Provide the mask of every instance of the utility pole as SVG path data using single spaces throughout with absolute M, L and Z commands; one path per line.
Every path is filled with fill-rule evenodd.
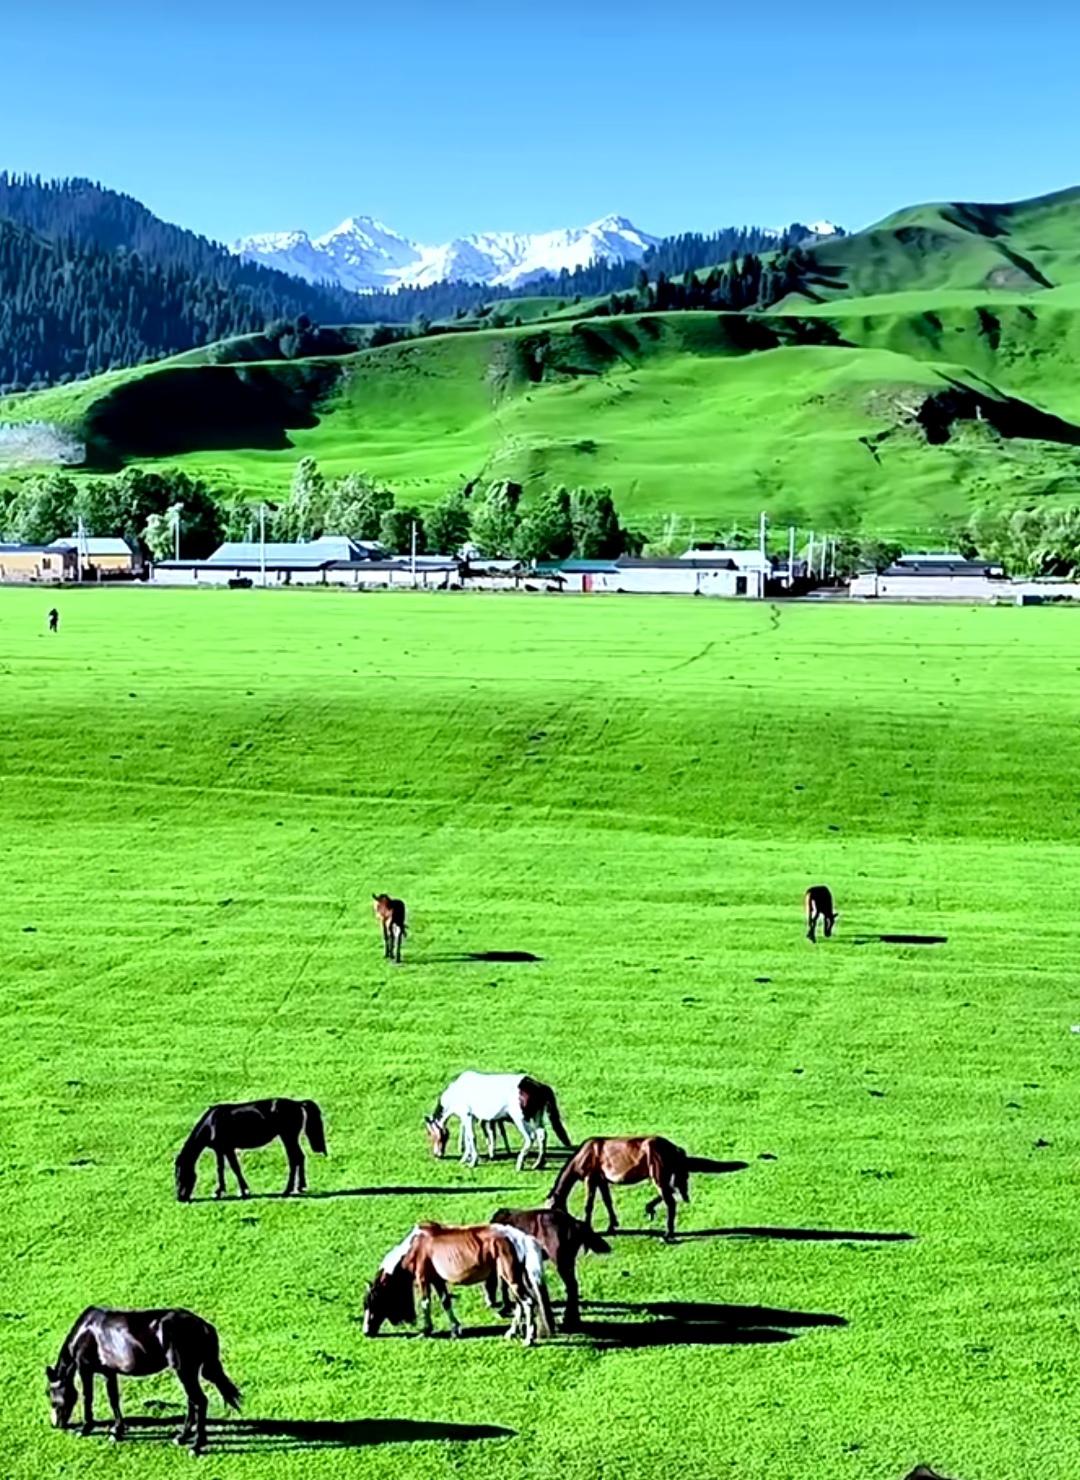
M 812 583 L 814 575 L 814 549 L 815 543 L 813 530 L 811 530 L 809 535 L 807 561 L 807 574 L 808 582 Z
M 830 547 L 829 570 L 829 577 L 831 582 L 835 580 L 836 544 L 836 536 L 831 538 Z
M 763 599 L 765 595 L 767 560 L 767 516 L 763 510 L 759 516 L 759 549 L 761 560 L 758 597 Z
M 265 527 L 266 507 L 265 502 L 260 502 L 259 519 L 260 537 L 260 583 L 262 587 L 266 587 L 266 552 Z
M 410 556 L 412 586 L 416 588 L 417 527 L 415 520 L 411 522 L 411 558 Z
M 80 584 L 83 579 L 83 572 L 84 550 L 86 545 L 84 521 L 81 515 L 78 520 L 76 535 L 77 555 L 77 579 Z
M 796 531 L 795 526 L 789 526 L 789 545 L 788 562 L 787 587 L 790 592 L 794 583 L 794 574 Z
M 180 561 L 180 520 L 181 506 L 177 503 L 173 508 L 174 555 L 176 561 Z

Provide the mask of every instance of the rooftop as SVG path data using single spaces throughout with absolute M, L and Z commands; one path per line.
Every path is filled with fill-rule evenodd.
M 310 541 L 284 542 L 267 542 L 264 546 L 256 541 L 233 541 L 224 543 L 208 558 L 208 563 L 231 565 L 261 564 L 264 557 L 267 565 L 286 566 L 292 568 L 314 568 L 337 561 L 358 561 L 383 555 L 383 548 L 370 542 L 358 542 L 344 536 L 324 536 Z
M 134 553 L 126 541 L 121 538 L 109 537 L 84 536 L 81 540 L 76 534 L 66 538 L 54 540 L 49 547 L 55 549 L 82 550 L 86 556 L 126 556 L 131 557 Z

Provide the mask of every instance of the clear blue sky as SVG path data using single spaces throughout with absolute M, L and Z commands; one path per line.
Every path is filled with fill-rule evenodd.
M 421 0 L 371 7 L 362 0 L 238 0 L 158 6 L 126 0 L 45 0 L 11 8 L 5 18 L 0 120 L 4 165 L 45 175 L 87 175 L 138 197 L 163 216 L 218 238 L 297 225 L 318 233 L 350 214 L 372 214 L 419 240 L 437 241 L 478 229 L 542 230 L 619 211 L 656 234 L 745 222 L 770 225 L 825 216 L 856 228 L 902 205 L 933 198 L 1010 199 L 1076 184 L 1080 171 L 1076 62 L 1080 49 L 1080 8 L 1055 0 L 1024 7 L 992 0 L 906 0 L 905 4 L 800 3 L 635 5 L 634 0 L 551 0 L 545 6 Z

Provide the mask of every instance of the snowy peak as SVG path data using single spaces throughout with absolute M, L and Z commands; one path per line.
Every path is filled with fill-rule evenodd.
M 450 280 L 519 287 L 546 274 L 587 266 L 596 261 L 617 262 L 638 261 L 659 239 L 641 231 L 625 216 L 609 215 L 587 226 L 534 234 L 486 232 L 431 246 L 412 242 L 379 221 L 367 216 L 349 217 L 332 230 L 314 238 L 301 230 L 247 236 L 234 243 L 231 250 L 245 259 L 299 276 L 310 282 L 329 281 L 353 291 L 366 292 L 427 285 Z

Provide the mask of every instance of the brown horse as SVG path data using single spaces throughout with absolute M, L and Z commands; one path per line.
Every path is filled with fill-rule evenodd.
M 383 936 L 385 957 L 400 962 L 403 939 L 407 933 L 405 904 L 402 900 L 394 898 L 384 893 L 372 895 L 374 914 L 381 924 Z
M 587 1189 L 585 1221 L 590 1227 L 595 1198 L 598 1191 L 609 1215 L 608 1233 L 614 1232 L 618 1225 L 609 1189 L 610 1185 L 630 1185 L 649 1180 L 657 1187 L 658 1195 L 646 1204 L 646 1216 L 651 1219 L 660 1203 L 664 1203 L 667 1214 L 666 1240 L 675 1238 L 676 1192 L 684 1202 L 689 1203 L 688 1178 L 691 1160 L 683 1149 L 661 1136 L 628 1138 L 592 1138 L 583 1143 L 562 1169 L 548 1197 L 548 1207 L 565 1210 L 570 1193 L 578 1181 L 585 1182 Z
M 186 1309 L 127 1311 L 90 1307 L 81 1314 L 62 1345 L 56 1364 L 45 1368 L 54 1427 L 67 1428 L 78 1398 L 77 1380 L 82 1384 L 83 1422 L 80 1433 L 87 1435 L 93 1431 L 93 1387 L 95 1375 L 103 1376 L 114 1421 L 111 1437 L 119 1442 L 126 1434 L 119 1396 L 119 1376 L 151 1376 L 169 1369 L 175 1373 L 187 1396 L 187 1417 L 175 1440 L 179 1444 L 191 1443 L 196 1455 L 206 1447 L 207 1400 L 199 1381 L 201 1376 L 218 1388 L 225 1403 L 238 1410 L 242 1395 L 223 1369 L 219 1353 L 219 1339 L 215 1326 Z
M 462 1332 L 452 1307 L 450 1286 L 482 1284 L 489 1305 L 494 1308 L 488 1282 L 504 1282 L 515 1305 L 514 1319 L 506 1337 L 513 1338 L 524 1321 L 523 1344 L 534 1344 L 537 1333 L 549 1337 L 554 1322 L 543 1272 L 544 1253 L 536 1240 L 514 1228 L 498 1225 L 457 1226 L 426 1223 L 416 1225 L 404 1241 L 389 1252 L 365 1295 L 364 1334 L 375 1337 L 385 1320 L 395 1325 L 415 1322 L 415 1291 L 420 1291 L 423 1335 L 432 1336 L 431 1291 L 439 1296 L 455 1338 Z
M 819 920 L 822 922 L 826 938 L 831 937 L 837 916 L 831 891 L 826 885 L 811 886 L 806 892 L 804 901 L 807 926 L 807 938 L 812 942 L 816 942 L 816 930 Z
M 611 1253 L 611 1245 L 586 1224 L 562 1209 L 513 1210 L 502 1208 L 492 1214 L 491 1223 L 518 1229 L 536 1239 L 562 1280 L 566 1291 L 566 1301 L 561 1326 L 564 1331 L 580 1329 L 580 1298 L 576 1270 L 577 1256 L 582 1249 L 599 1254 Z M 505 1291 L 492 1289 L 499 1283 L 493 1276 L 488 1286 L 488 1297 L 505 1299 Z

